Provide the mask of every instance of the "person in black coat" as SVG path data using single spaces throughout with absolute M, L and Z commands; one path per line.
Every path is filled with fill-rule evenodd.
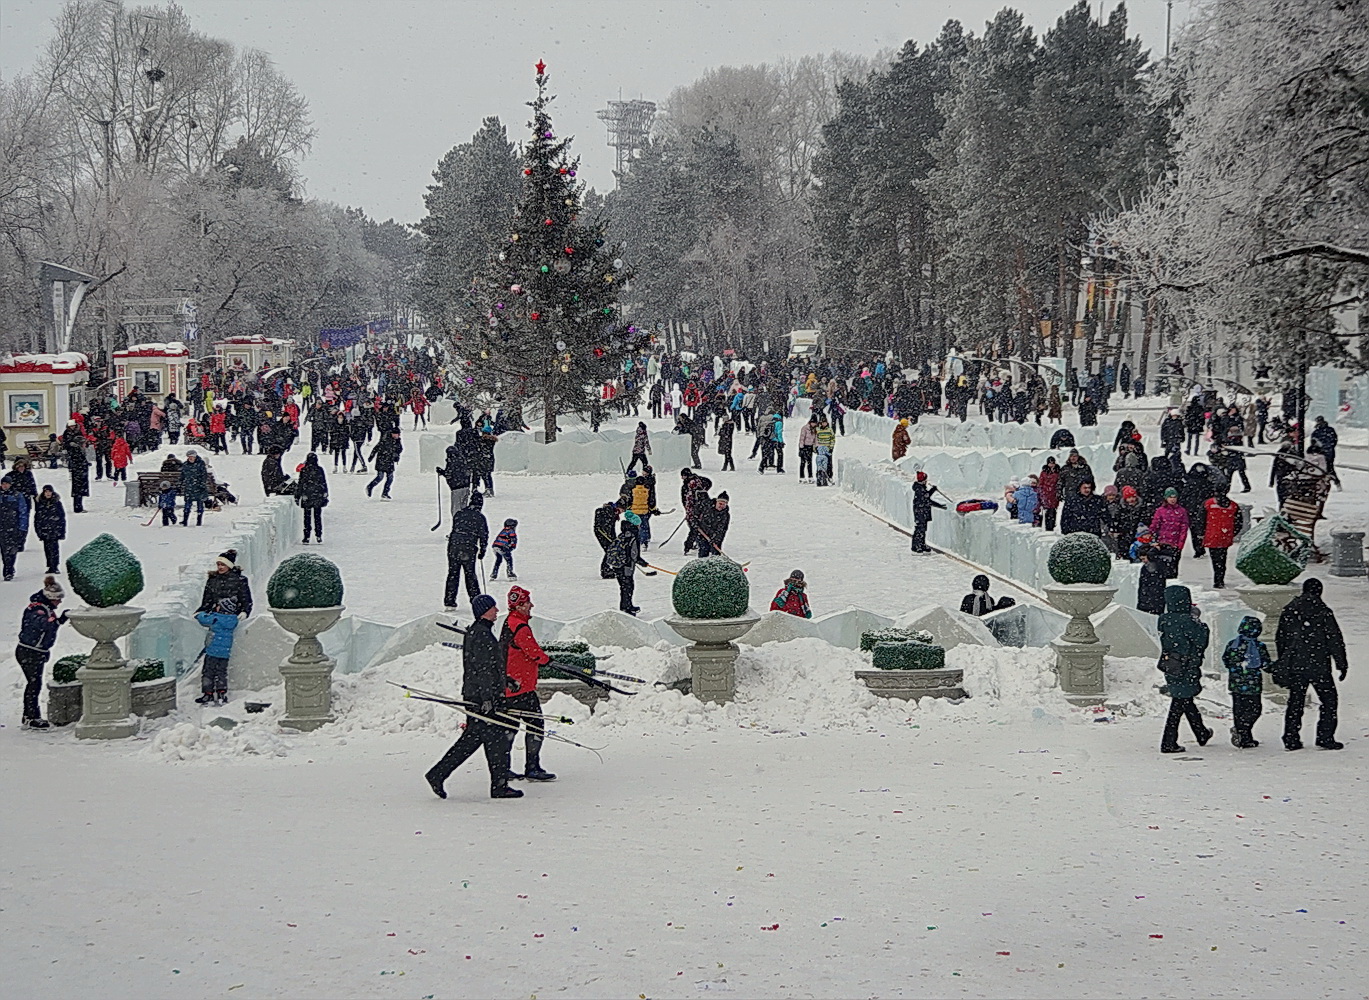
M 266 496 L 279 495 L 288 495 L 292 493 L 294 484 L 290 483 L 289 478 L 281 467 L 282 451 L 277 446 L 271 446 L 262 461 L 261 470 L 261 478 L 263 491 Z
M 1137 609 L 1148 614 L 1158 615 L 1164 612 L 1166 586 L 1177 574 L 1178 553 L 1173 547 L 1163 543 L 1152 543 L 1141 546 L 1139 558 L 1143 565 L 1138 577 Z
M 480 593 L 475 567 L 476 561 L 484 557 L 488 544 L 488 524 L 483 513 L 483 494 L 476 492 L 470 498 L 468 506 L 454 513 L 447 544 L 448 571 L 444 588 L 444 606 L 449 609 L 457 608 L 461 578 L 464 573 L 468 597 L 473 601 Z
M 1016 602 L 1011 597 L 1004 597 L 995 602 L 988 592 L 990 584 L 988 576 L 984 574 L 977 574 L 972 581 L 972 592 L 964 596 L 960 608 L 960 612 L 981 617 L 989 612 L 1014 606 Z
M 927 545 L 925 539 L 927 527 L 932 518 L 932 508 L 946 509 L 946 505 L 932 499 L 934 493 L 938 492 L 938 487 L 933 485 L 929 486 L 926 472 L 919 470 L 916 475 L 913 491 L 913 511 L 915 526 L 911 544 L 911 552 L 928 553 L 932 551 Z
M 509 787 L 511 734 L 518 730 L 510 718 L 501 714 L 504 692 L 509 683 L 504 656 L 493 632 L 493 622 L 498 617 L 497 602 L 488 595 L 476 593 L 471 601 L 476 620 L 467 628 L 462 645 L 463 678 L 462 698 L 471 708 L 464 732 L 446 753 L 424 776 L 438 798 L 447 798 L 443 783 L 456 769 L 479 749 L 483 748 L 489 770 L 491 798 L 519 798 L 524 792 Z
M 450 490 L 453 514 L 466 507 L 470 494 L 472 483 L 472 473 L 470 459 L 477 442 L 477 435 L 466 421 L 455 436 L 453 443 L 446 448 L 443 467 L 437 469 L 437 474 L 443 476 Z
M 310 543 L 311 527 L 318 542 L 322 543 L 322 508 L 329 503 L 326 475 L 315 452 L 309 452 L 299 472 L 299 477 L 295 491 L 295 502 L 302 508 L 304 523 L 303 544 Z
M 600 574 L 602 579 L 611 579 L 615 575 L 612 569 L 608 566 L 607 555 L 615 540 L 618 520 L 627 505 L 621 500 L 608 502 L 595 509 L 593 527 L 594 535 L 604 554 L 601 559 Z
M 1202 557 L 1205 553 L 1203 542 L 1206 524 L 1206 501 L 1216 496 L 1216 484 L 1213 480 L 1209 466 L 1201 462 L 1195 462 L 1185 473 L 1183 481 L 1178 487 L 1180 503 L 1187 512 L 1193 549 L 1195 557 Z
M 52 486 L 45 484 L 36 501 L 34 511 L 35 533 L 43 543 L 46 561 L 46 573 L 58 573 L 60 562 L 60 541 L 66 537 L 66 513 L 61 500 Z
M 705 557 L 721 553 L 727 531 L 730 525 L 729 494 L 723 490 L 711 503 L 707 503 L 699 510 L 697 528 L 699 536 L 698 545 L 698 556 Z
M 1177 489 L 1182 482 L 1182 472 L 1176 470 L 1169 460 L 1161 456 L 1157 456 L 1151 460 L 1150 470 L 1146 474 L 1138 490 L 1143 509 L 1142 518 L 1148 523 L 1154 512 L 1163 502 L 1165 490 L 1172 487 Z
M 1332 677 L 1332 666 L 1339 670 L 1339 680 L 1345 681 L 1348 671 L 1347 652 L 1341 630 L 1334 614 L 1322 599 L 1323 585 L 1321 579 L 1311 578 L 1304 581 L 1302 594 L 1290 601 L 1281 614 L 1275 640 L 1278 658 L 1274 671 L 1275 681 L 1287 687 L 1289 692 L 1285 715 L 1283 741 L 1286 750 L 1302 750 L 1301 728 L 1307 688 L 1311 685 L 1316 691 L 1320 705 L 1315 745 L 1324 749 L 1343 750 L 1343 744 L 1334 740 L 1338 717 L 1338 692 Z
M 209 613 L 215 611 L 220 600 L 230 597 L 236 601 L 239 616 L 245 618 L 250 615 L 253 607 L 250 583 L 236 563 L 237 553 L 236 549 L 229 549 L 217 556 L 215 570 L 208 574 L 201 601 L 196 613 Z
M 24 522 L 27 508 L 27 498 L 13 490 L 11 474 L 7 473 L 0 480 L 0 560 L 3 564 L 3 579 L 8 582 L 14 578 L 16 556 L 23 542 L 27 530 Z
M 366 488 L 368 497 L 372 495 L 374 487 L 384 481 L 382 492 L 382 499 L 390 499 L 390 489 L 392 485 L 397 464 L 403 449 L 400 429 L 394 428 L 381 438 L 373 448 L 369 456 L 374 462 L 376 475 Z
M 85 436 L 76 421 L 71 420 L 61 438 L 71 482 L 70 494 L 73 504 L 72 513 L 84 513 L 83 501 L 89 494 L 89 464 L 85 452 Z
M 1060 527 L 1062 535 L 1077 532 L 1086 532 L 1101 538 L 1104 530 L 1104 518 L 1106 514 L 1106 501 L 1093 493 L 1093 482 L 1087 480 L 1080 484 L 1077 494 L 1065 498 L 1061 512 Z
M 1075 447 L 1075 439 L 1071 431 L 1065 428 L 1059 428 L 1053 434 L 1050 440 L 1049 447 L 1052 450 Z

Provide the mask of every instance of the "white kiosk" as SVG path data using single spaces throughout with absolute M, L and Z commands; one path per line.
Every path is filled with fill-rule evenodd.
M 85 354 L 76 353 L 11 355 L 0 359 L 0 402 L 3 406 L 3 425 L 7 438 L 7 451 L 20 454 L 27 442 L 47 443 L 49 434 L 62 433 L 73 412 L 79 412 L 84 406 L 84 392 L 89 374 L 89 361 Z
M 288 366 L 291 362 L 294 341 L 257 335 L 228 337 L 214 346 L 221 369 L 228 371 L 236 369 L 252 372 L 260 370 L 264 364 L 271 368 Z
M 133 389 L 159 403 L 170 393 L 184 399 L 187 386 L 187 369 L 190 358 L 188 349 L 184 343 L 174 341 L 169 343 L 151 343 L 135 345 L 113 354 L 116 380 L 115 387 L 117 398 L 122 401 Z

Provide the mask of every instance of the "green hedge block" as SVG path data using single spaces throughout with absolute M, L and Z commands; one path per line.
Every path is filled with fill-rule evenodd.
M 589 644 L 582 641 L 568 641 L 566 642 L 556 642 L 542 643 L 541 648 L 549 655 L 556 659 L 559 653 L 590 653 Z
M 1048 559 L 1048 571 L 1055 582 L 1065 585 L 1082 583 L 1105 584 L 1109 578 L 1112 561 L 1111 555 L 1098 537 L 1086 532 L 1073 532 L 1063 537 L 1052 546 Z
M 925 630 L 916 630 L 897 628 L 886 628 L 863 632 L 860 641 L 860 650 L 865 651 L 872 651 L 879 642 L 913 642 L 930 643 L 934 641 L 932 634 Z
M 143 590 L 144 580 L 139 560 L 116 538 L 106 533 L 98 536 L 69 557 L 66 562 L 68 578 L 73 590 L 91 607 L 105 608 L 126 603 Z
M 300 554 L 287 559 L 280 564 L 270 578 L 267 588 L 268 605 L 273 608 L 290 609 L 336 607 L 342 604 L 344 590 L 340 573 L 336 565 L 323 557 L 311 554 Z
M 672 602 L 675 612 L 682 617 L 700 619 L 720 619 L 741 617 L 746 614 L 749 602 L 749 583 L 745 573 L 739 564 L 720 556 L 696 559 L 686 564 L 675 577 L 672 587 Z
M 76 672 L 88 661 L 88 654 L 75 654 L 59 658 L 53 665 L 53 684 L 67 684 L 77 682 Z
M 587 652 L 560 651 L 554 652 L 550 649 L 543 647 L 546 652 L 558 663 L 575 670 L 589 674 L 594 672 L 596 662 L 594 656 Z M 547 665 L 539 668 L 539 678 L 550 679 L 567 677 L 565 673 L 554 669 Z
M 888 670 L 924 670 L 943 669 L 945 665 L 945 649 L 939 646 L 913 641 L 894 642 L 880 641 L 873 648 L 872 663 L 875 669 Z
M 1313 552 L 1311 540 L 1280 515 L 1272 514 L 1253 526 L 1241 540 L 1235 563 L 1236 569 L 1257 584 L 1269 584 L 1286 585 L 1296 578 L 1305 568 Z
M 165 675 L 164 664 L 161 659 L 144 659 L 130 660 L 129 665 L 135 668 L 130 683 L 138 683 L 163 679 Z

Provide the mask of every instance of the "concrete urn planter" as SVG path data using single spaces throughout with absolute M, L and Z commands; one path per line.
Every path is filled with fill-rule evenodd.
M 1044 589 L 1050 605 L 1071 617 L 1063 634 L 1050 644 L 1057 654 L 1056 667 L 1062 690 L 1069 700 L 1077 704 L 1096 704 L 1102 701 L 1104 694 L 1103 659 L 1111 647 L 1099 640 L 1090 618 L 1111 604 L 1118 589 L 1105 584 L 1075 583 L 1071 584 L 1049 584 Z
M 760 616 L 748 610 L 745 615 L 730 618 L 708 619 L 687 618 L 676 615 L 666 618 L 666 624 L 683 638 L 691 642 L 686 651 L 691 667 L 692 693 L 701 700 L 722 703 L 730 702 L 735 697 L 735 662 L 739 651 L 735 641 L 743 636 L 760 620 Z
M 84 739 L 107 739 L 126 738 L 136 734 L 139 725 L 132 708 L 131 680 L 134 670 L 121 654 L 115 641 L 131 633 L 145 613 L 145 609 L 121 605 L 107 607 L 73 609 L 68 613 L 70 625 L 80 634 L 97 642 L 84 665 L 76 672 L 82 691 L 82 716 L 76 727 L 76 737 Z
M 298 637 L 291 654 L 279 667 L 285 684 L 286 710 L 279 724 L 284 728 L 311 731 L 335 720 L 331 710 L 331 677 L 337 662 L 326 656 L 317 637 L 337 623 L 345 609 L 342 605 L 318 608 L 268 608 L 283 629 Z
M 967 697 L 963 684 L 963 670 L 955 667 L 935 670 L 855 670 L 856 677 L 863 682 L 872 693 L 880 697 L 913 700 L 929 697 L 959 700 Z

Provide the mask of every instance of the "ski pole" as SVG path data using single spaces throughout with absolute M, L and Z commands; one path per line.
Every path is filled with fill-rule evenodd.
M 472 710 L 468 703 L 458 699 L 449 698 L 392 681 L 387 682 L 406 691 L 406 697 L 448 706 L 463 712 L 469 717 L 484 721 L 516 734 L 522 724 L 509 723 L 497 718 L 493 718 Z M 598 757 L 600 750 L 577 742 L 553 732 L 545 732 L 543 737 L 594 752 Z

